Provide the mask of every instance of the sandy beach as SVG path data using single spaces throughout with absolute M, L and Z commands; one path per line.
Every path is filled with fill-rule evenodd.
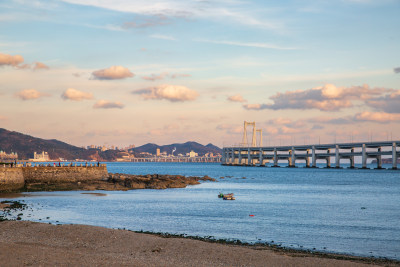
M 327 256 L 318 256 L 307 253 L 300 253 L 284 251 L 274 251 L 269 248 L 259 248 L 213 243 L 183 238 L 166 238 L 155 235 L 83 225 L 55 225 L 23 221 L 5 221 L 0 223 L 0 261 L 7 266 L 97 266 L 399 266 L 394 263 L 379 261 L 371 261 L 357 257 L 344 259 L 327 258 Z

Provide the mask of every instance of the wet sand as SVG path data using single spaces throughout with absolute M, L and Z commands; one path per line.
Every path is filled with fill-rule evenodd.
M 400 266 L 393 262 L 375 261 L 354 257 L 348 257 L 344 260 L 339 258 L 329 258 L 308 253 L 293 252 L 280 250 L 276 251 L 270 248 L 261 248 L 213 243 L 183 238 L 164 238 L 160 236 L 121 230 L 108 229 L 100 227 L 79 225 L 54 225 L 22 221 L 5 221 L 0 223 L 0 261 L 8 266 L 23 266 L 27 265 L 42 266 L 167 266 Z

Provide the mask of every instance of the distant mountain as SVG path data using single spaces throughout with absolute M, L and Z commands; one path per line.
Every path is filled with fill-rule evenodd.
M 101 152 L 97 150 L 88 150 L 59 141 L 55 139 L 47 140 L 26 135 L 21 133 L 0 128 L 0 150 L 6 151 L 8 153 L 13 152 L 17 152 L 20 159 L 26 159 L 33 158 L 33 153 L 36 152 L 40 153 L 43 151 L 48 152 L 50 159 L 56 159 L 63 158 L 69 160 L 81 159 L 88 160 L 114 160 L 117 156 L 118 151 L 109 151 Z
M 222 149 L 212 144 L 209 144 L 205 146 L 200 144 L 196 142 L 187 142 L 185 143 L 175 143 L 173 144 L 160 146 L 156 144 L 150 143 L 128 150 L 131 152 L 139 153 L 141 152 L 145 152 L 153 154 L 156 154 L 156 149 L 160 147 L 160 152 L 166 152 L 170 155 L 175 147 L 176 149 L 174 155 L 182 154 L 185 155 L 192 150 L 197 153 L 201 156 L 205 154 L 210 152 L 215 154 L 222 153 Z

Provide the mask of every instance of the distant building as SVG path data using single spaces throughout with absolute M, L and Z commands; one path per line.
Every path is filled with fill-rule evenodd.
M 39 154 L 36 152 L 34 152 L 34 156 L 33 159 L 30 160 L 35 161 L 49 161 L 50 159 L 48 153 L 48 152 L 43 151 L 43 152 Z
M 12 152 L 9 154 L 5 152 L 0 150 L 0 159 L 3 160 L 14 160 L 18 159 L 18 154 L 14 152 Z
M 194 157 L 196 157 L 198 156 L 198 153 L 197 153 L 192 150 L 190 152 L 185 155 L 191 158 Z
M 160 148 L 157 148 L 156 151 L 156 156 L 158 156 L 159 158 L 160 154 Z

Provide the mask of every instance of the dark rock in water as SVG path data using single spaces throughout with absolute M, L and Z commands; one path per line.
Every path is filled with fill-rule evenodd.
M 146 189 L 156 189 L 179 188 L 183 188 L 189 185 L 195 185 L 201 183 L 198 181 L 216 181 L 216 180 L 207 176 L 201 177 L 187 177 L 179 175 L 165 175 L 157 174 L 135 175 L 116 173 L 109 173 L 108 178 L 104 179 L 86 181 L 76 182 L 41 183 L 36 183 L 26 184 L 23 191 L 59 191 L 82 190 L 92 191 L 97 190 L 103 190 L 112 191 L 117 190 Z

